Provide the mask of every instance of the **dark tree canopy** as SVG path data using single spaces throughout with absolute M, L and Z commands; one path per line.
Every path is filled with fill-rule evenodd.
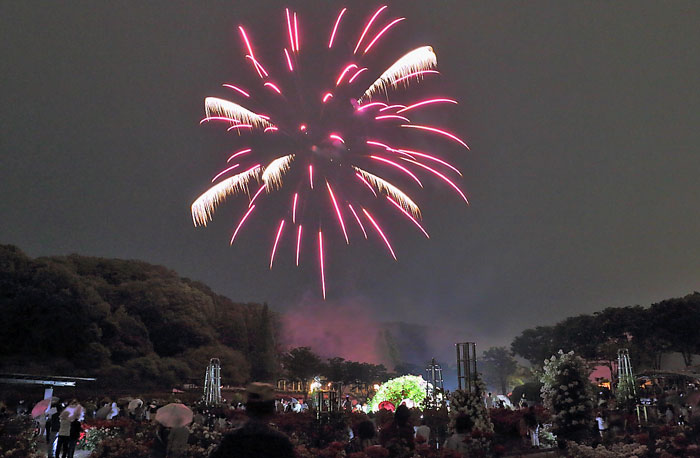
M 249 380 L 273 380 L 277 366 L 275 350 L 274 316 L 264 305 L 235 303 L 226 297 L 215 294 L 205 285 L 182 277 L 164 267 L 136 261 L 87 257 L 76 255 L 31 259 L 14 246 L 0 245 L 0 311 L 5 331 L 0 336 L 0 369 L 7 371 L 23 370 L 41 374 L 56 372 L 94 376 L 106 383 L 138 382 L 147 385 L 168 385 L 191 378 L 202 379 L 209 357 L 221 358 L 223 384 L 242 384 Z
M 700 293 L 696 292 L 683 297 L 665 300 L 646 308 L 639 306 L 608 308 L 590 315 L 584 315 L 568 318 L 552 326 L 539 326 L 533 329 L 527 329 L 514 339 L 510 349 L 516 354 L 528 360 L 535 366 L 541 366 L 544 360 L 561 350 L 565 352 L 572 351 L 588 360 L 606 364 L 611 367 L 617 359 L 617 349 L 628 348 L 634 365 L 640 368 L 651 368 L 658 369 L 661 354 L 668 352 L 678 352 L 682 354 L 687 367 L 693 364 L 693 354 L 700 354 Z
M 305 384 L 310 379 L 320 374 L 324 367 L 321 358 L 317 355 L 308 347 L 299 347 L 291 349 L 288 353 L 282 355 L 282 363 L 287 374 L 291 379 L 300 381 Z

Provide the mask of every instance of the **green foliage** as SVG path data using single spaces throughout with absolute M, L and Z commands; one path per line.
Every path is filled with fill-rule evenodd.
M 102 442 L 108 439 L 114 439 L 120 436 L 120 432 L 118 429 L 105 427 L 98 427 L 86 429 L 84 438 L 79 445 L 84 449 L 92 451 L 96 450 Z
M 527 329 L 514 339 L 511 345 L 512 352 L 526 359 L 536 366 L 540 366 L 544 360 L 556 352 L 559 348 L 555 348 L 559 343 L 554 340 L 553 326 L 538 326 L 533 329 Z
M 420 376 L 408 375 L 392 379 L 381 385 L 375 395 L 369 402 L 370 409 L 375 412 L 378 410 L 378 405 L 384 401 L 388 401 L 397 406 L 405 399 L 409 399 L 415 402 L 416 405 L 421 405 L 426 397 L 426 381 Z
M 100 383 L 115 385 L 137 382 L 145 386 L 171 386 L 191 378 L 202 378 L 209 358 L 216 357 L 222 359 L 222 376 L 225 383 L 242 384 L 251 379 L 272 380 L 277 369 L 275 350 L 274 315 L 264 306 L 256 304 L 239 304 L 214 293 L 203 284 L 186 279 L 163 267 L 135 261 L 86 257 L 76 255 L 31 259 L 14 246 L 0 245 L 0 308 L 5 332 L 0 335 L 0 370 L 14 371 L 35 365 L 45 372 L 68 372 L 78 375 L 97 376 Z

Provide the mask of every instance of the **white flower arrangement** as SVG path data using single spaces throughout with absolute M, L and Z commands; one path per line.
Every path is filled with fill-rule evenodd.
M 592 389 L 588 379 L 589 369 L 581 357 L 575 356 L 573 352 L 565 353 L 560 350 L 557 355 L 545 360 L 541 380 L 543 384 L 541 392 L 546 407 L 553 413 L 553 432 L 560 436 L 567 437 L 587 429 L 593 419 Z

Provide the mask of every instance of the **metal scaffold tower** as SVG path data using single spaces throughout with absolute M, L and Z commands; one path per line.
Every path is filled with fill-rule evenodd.
M 444 386 L 443 382 L 442 369 L 440 365 L 436 363 L 435 358 L 432 358 L 431 363 L 427 365 L 426 370 L 428 377 L 428 382 L 426 386 L 426 398 L 425 403 L 428 408 L 437 408 L 439 403 L 439 396 L 444 393 Z
M 455 343 L 457 355 L 457 369 L 458 389 L 466 391 L 470 393 L 475 393 L 477 389 L 476 344 L 473 342 Z
M 629 350 L 625 348 L 618 349 L 618 382 L 616 392 L 616 396 L 619 401 L 627 401 L 636 399 L 636 385 L 634 376 L 632 370 L 629 355 Z
M 211 358 L 205 374 L 204 393 L 203 399 L 206 405 L 217 405 L 221 404 L 221 387 L 220 364 L 220 360 L 217 358 Z

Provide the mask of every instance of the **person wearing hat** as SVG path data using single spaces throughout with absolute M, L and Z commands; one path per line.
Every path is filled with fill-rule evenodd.
M 241 427 L 224 436 L 220 444 L 211 454 L 209 458 L 264 458 L 268 457 L 283 458 L 293 458 L 295 454 L 290 439 L 284 434 L 270 427 L 269 420 L 275 415 L 275 391 L 272 385 L 258 382 L 248 385 L 247 394 L 246 410 L 249 420 Z

